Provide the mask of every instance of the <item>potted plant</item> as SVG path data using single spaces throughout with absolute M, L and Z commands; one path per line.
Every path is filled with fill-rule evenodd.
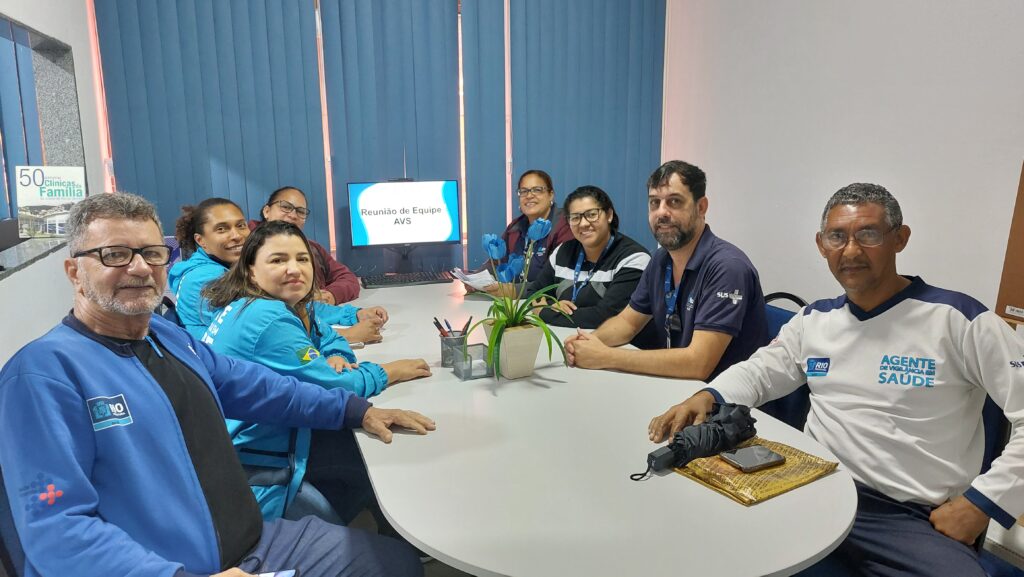
M 496 377 L 514 379 L 532 374 L 541 339 L 545 339 L 548 349 L 548 359 L 553 355 L 553 343 L 557 346 L 565 361 L 565 352 L 562 344 L 538 313 L 542 308 L 549 308 L 563 314 L 561 310 L 550 304 L 544 304 L 537 299 L 558 284 L 545 287 L 524 298 L 526 278 L 534 252 L 535 244 L 549 234 L 552 226 L 550 220 L 538 219 L 528 227 L 526 251 L 523 255 L 511 254 L 505 263 L 495 264 L 507 255 L 506 243 L 497 234 L 483 234 L 483 245 L 496 279 L 503 284 L 514 283 L 511 288 L 499 291 L 499 295 L 486 294 L 492 301 L 486 317 L 470 327 L 470 333 L 478 326 L 483 325 L 486 333 L 488 346 L 487 361 L 494 369 Z

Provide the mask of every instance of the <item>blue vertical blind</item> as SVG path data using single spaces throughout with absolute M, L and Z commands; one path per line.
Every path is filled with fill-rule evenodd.
M 351 249 L 347 183 L 407 177 L 416 180 L 459 178 L 457 2 L 408 0 L 321 0 L 321 14 L 334 191 L 325 190 L 314 5 L 313 0 L 162 0 L 140 3 L 130 0 L 97 0 L 96 7 L 116 176 L 119 189 L 140 193 L 156 202 L 169 229 L 181 206 L 212 196 L 229 196 L 254 219 L 272 190 L 287 183 L 306 190 L 313 214 L 306 226 L 311 237 L 328 244 L 328 219 L 335 219 L 338 257 L 363 274 L 395 269 L 396 257 L 381 249 Z M 511 0 L 513 174 L 537 167 L 552 173 L 560 202 L 575 187 L 591 183 L 606 189 L 616 202 L 623 231 L 648 244 L 644 182 L 660 159 L 665 0 Z M 504 21 L 501 1 L 463 0 L 466 166 L 470 263 L 482 261 L 478 239 L 483 232 L 498 232 L 505 226 Z M 439 270 L 462 262 L 457 246 L 419 248 L 410 256 L 414 267 Z M 327 194 L 333 195 L 335 214 L 326 214 Z
M 647 224 L 645 180 L 660 163 L 665 0 L 511 0 L 510 40 L 512 76 L 513 176 L 529 169 L 544 169 L 553 176 L 558 204 L 576 187 L 588 184 L 599 186 L 613 198 L 620 220 L 620 229 L 643 244 L 654 246 Z
M 457 1 L 389 0 L 322 0 L 321 13 L 335 211 L 338 257 L 360 274 L 395 270 L 398 257 L 380 248 L 351 249 L 347 183 L 406 178 L 417 180 L 455 180 L 460 174 L 458 95 Z M 442 270 L 461 263 L 461 248 L 449 246 L 419 247 L 409 257 L 415 268 Z
M 504 14 L 503 3 L 492 0 L 462 0 L 463 80 L 465 123 L 466 177 L 468 223 L 468 262 L 471 267 L 485 261 L 486 256 L 479 240 L 484 233 L 500 234 L 506 226 L 506 172 L 505 109 Z
M 312 0 L 96 0 L 96 11 L 117 188 L 140 194 L 155 202 L 168 231 L 182 206 L 213 196 L 227 197 L 238 203 L 249 217 L 257 219 L 270 191 L 287 184 L 305 190 L 312 213 L 304 230 L 312 238 L 329 243 L 316 38 L 315 12 Z
M 42 165 L 44 162 L 33 69 L 32 54 L 28 30 L 0 17 L 0 153 L 4 169 L 0 184 L 0 219 L 17 216 L 16 193 L 16 165 Z

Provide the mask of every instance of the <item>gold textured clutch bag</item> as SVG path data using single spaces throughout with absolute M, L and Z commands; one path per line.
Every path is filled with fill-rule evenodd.
M 676 472 L 692 479 L 746 506 L 752 505 L 766 500 L 811 482 L 826 475 L 836 469 L 838 463 L 825 460 L 781 443 L 766 440 L 755 436 L 738 446 L 762 445 L 784 456 L 787 460 L 782 465 L 750 473 L 744 473 L 716 456 L 696 459 L 683 468 L 675 468 Z

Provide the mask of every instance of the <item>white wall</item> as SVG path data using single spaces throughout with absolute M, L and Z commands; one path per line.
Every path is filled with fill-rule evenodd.
M 67 255 L 66 249 L 62 248 L 1 280 L 0 281 L 0 304 L 3 308 L 3 321 L 0 333 L 0 368 L 24 345 L 45 333 L 59 323 L 73 306 L 73 289 L 64 272 L 63 263 Z
M 100 143 L 93 63 L 90 42 L 86 0 L 3 0 L 0 5 L 1 14 L 29 28 L 56 39 L 71 47 L 75 66 L 75 71 L 88 183 L 90 195 L 103 192 L 103 170 L 100 153 Z
M 85 0 L 4 0 L 0 5 L 0 14 L 36 31 L 57 39 L 71 47 L 73 52 L 89 193 L 96 194 L 103 192 L 102 168 L 99 145 L 100 141 L 94 82 L 94 73 Z M 0 281 L 0 304 L 3 322 L 0 332 L 0 366 L 23 345 L 48 331 L 70 310 L 72 302 L 72 289 L 63 272 L 63 261 L 67 252 L 62 249 Z
M 871 0 L 852 2 L 829 0 L 668 0 L 663 159 L 680 158 L 701 166 L 708 174 L 709 222 L 718 234 L 744 249 L 761 272 L 764 291 L 789 290 L 813 299 L 841 293 L 812 241 L 824 203 L 835 190 L 851 182 L 874 182 L 886 186 L 900 201 L 913 238 L 898 262 L 903 274 L 920 274 L 930 283 L 967 292 L 993 308 L 1024 154 L 1024 1 L 996 0 L 979 3 L 925 0 Z

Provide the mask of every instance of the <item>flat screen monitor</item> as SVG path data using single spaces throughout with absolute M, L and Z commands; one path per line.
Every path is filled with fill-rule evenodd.
M 458 184 L 455 180 L 437 181 L 398 181 L 349 183 L 348 187 L 351 222 L 352 246 L 356 248 L 361 247 L 455 243 L 461 242 L 460 211 Z

